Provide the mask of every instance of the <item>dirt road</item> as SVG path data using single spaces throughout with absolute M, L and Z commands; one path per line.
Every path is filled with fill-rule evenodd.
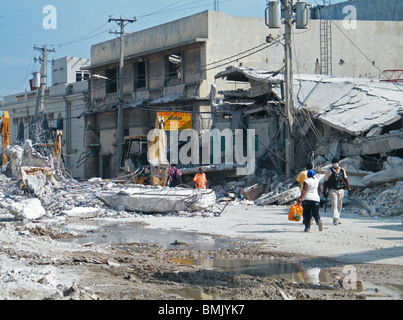
M 73 222 L 75 226 L 53 219 L 36 223 L 17 222 L 7 215 L 0 216 L 0 299 L 114 299 L 181 300 L 185 299 L 288 300 L 316 299 L 337 300 L 368 299 L 401 299 L 403 286 L 402 267 L 402 224 L 400 219 L 384 219 L 364 218 L 344 211 L 341 226 L 331 226 L 330 212 L 323 215 L 324 231 L 320 232 L 315 228 L 308 234 L 303 233 L 302 224 L 287 221 L 287 207 L 261 207 L 240 205 L 227 207 L 220 217 L 136 216 L 113 217 L 109 219 L 86 219 Z M 162 229 L 169 232 L 169 245 L 144 241 L 130 243 L 130 237 L 117 243 L 109 243 L 112 234 L 107 232 L 105 226 L 117 223 L 122 226 L 135 226 L 136 233 L 152 234 Z M 97 235 L 106 241 L 92 242 L 80 237 L 80 243 L 65 240 L 73 234 Z M 202 243 L 225 238 L 225 244 L 213 250 L 205 249 Z M 183 235 L 203 235 L 194 243 Z

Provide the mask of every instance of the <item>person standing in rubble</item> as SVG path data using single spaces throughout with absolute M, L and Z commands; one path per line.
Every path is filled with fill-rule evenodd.
M 319 180 L 315 178 L 315 171 L 311 169 L 307 173 L 307 179 L 304 180 L 300 198 L 298 198 L 298 203 L 302 202 L 303 212 L 303 219 L 305 227 L 304 232 L 309 232 L 311 224 L 311 218 L 314 218 L 319 228 L 319 232 L 323 230 L 323 224 L 319 213 L 320 205 L 320 201 L 321 189 L 320 185 Z
M 204 173 L 202 168 L 199 168 L 199 172 L 195 175 L 193 181 L 195 184 L 195 188 L 198 189 L 207 189 L 207 181 L 205 173 Z
M 171 164 L 171 166 L 169 170 L 168 171 L 169 183 L 169 187 L 173 187 L 182 186 L 181 171 L 177 168 L 176 168 L 175 164 Z
M 340 224 L 340 216 L 342 208 L 343 201 L 344 195 L 344 190 L 346 187 L 349 193 L 351 189 L 345 169 L 340 167 L 338 158 L 334 158 L 332 161 L 332 166 L 330 170 L 326 174 L 324 180 L 324 193 L 327 198 L 327 189 L 329 189 L 329 194 L 331 201 L 333 220 L 333 224 L 336 225 Z

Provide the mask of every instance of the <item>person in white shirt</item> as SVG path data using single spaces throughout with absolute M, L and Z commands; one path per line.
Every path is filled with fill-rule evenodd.
M 319 180 L 315 178 L 315 171 L 311 169 L 307 173 L 308 178 L 304 180 L 303 187 L 300 198 L 298 198 L 298 203 L 302 202 L 303 212 L 303 217 L 305 228 L 304 232 L 309 232 L 310 230 L 311 218 L 313 217 L 319 228 L 319 232 L 323 230 L 323 224 L 321 220 L 319 212 L 320 204 L 321 186 L 320 188 Z

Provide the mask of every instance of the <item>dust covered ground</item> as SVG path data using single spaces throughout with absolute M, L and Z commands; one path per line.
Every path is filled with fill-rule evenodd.
M 129 243 L 118 245 L 65 242 L 66 238 L 74 237 L 74 235 L 61 230 L 54 225 L 38 223 L 24 223 L 3 219 L 0 226 L 0 299 L 25 300 L 49 299 L 54 300 L 177 300 L 193 299 L 204 300 L 358 300 L 370 298 L 385 298 L 375 289 L 369 294 L 363 291 L 362 282 L 402 285 L 402 266 L 378 264 L 355 264 L 357 284 L 356 288 L 344 288 L 349 282 L 344 278 L 350 274 L 345 272 L 344 265 L 330 259 L 320 258 L 292 253 L 275 252 L 265 249 L 260 242 L 249 242 L 239 241 L 231 244 L 232 248 L 217 250 L 192 250 L 187 243 L 177 242 L 168 248 L 138 243 Z M 193 262 L 209 260 L 220 261 L 271 261 L 286 273 L 292 269 L 299 281 L 291 280 L 281 276 L 260 276 L 237 271 L 225 271 Z M 326 269 L 326 273 L 320 284 L 312 283 L 306 273 L 308 267 Z
M 361 214 L 359 202 L 347 201 L 341 225 L 333 226 L 330 210 L 321 213 L 324 229 L 321 233 L 314 226 L 309 234 L 303 233 L 302 223 L 288 221 L 288 206 L 258 206 L 245 202 L 234 201 L 218 214 L 207 212 L 160 214 L 147 215 L 139 213 L 113 210 L 97 199 L 97 194 L 105 189 L 118 191 L 123 187 L 113 183 L 65 182 L 61 188 L 45 190 L 40 200 L 45 215 L 38 219 L 17 220 L 8 207 L 36 197 L 19 187 L 18 181 L 1 175 L 0 240 L 0 300 L 137 300 L 169 301 L 200 300 L 340 300 L 389 299 L 401 300 L 403 284 L 402 269 L 403 228 L 400 216 L 370 216 Z M 31 214 L 29 205 L 25 213 Z

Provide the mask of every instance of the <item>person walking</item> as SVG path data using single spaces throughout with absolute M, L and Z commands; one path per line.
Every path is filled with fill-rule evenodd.
M 305 170 L 301 171 L 298 175 L 296 179 L 292 184 L 290 187 L 291 189 L 300 184 L 300 188 L 302 192 L 303 189 L 303 185 L 304 181 L 308 178 L 307 173 L 309 170 L 314 169 L 314 167 L 313 163 L 309 162 L 308 162 L 305 167 Z M 312 216 L 311 220 L 311 224 L 313 223 L 314 219 Z M 302 223 L 305 224 L 305 222 L 303 219 Z
M 320 204 L 321 186 L 320 188 L 319 180 L 315 178 L 315 171 L 311 169 L 307 173 L 308 178 L 304 180 L 300 198 L 298 198 L 298 203 L 302 202 L 303 212 L 303 219 L 305 227 L 304 232 L 310 232 L 311 219 L 313 216 L 319 228 L 319 232 L 323 230 L 323 224 L 319 214 Z
M 333 222 L 334 226 L 340 224 L 340 216 L 342 208 L 343 201 L 344 195 L 344 190 L 346 187 L 349 193 L 351 189 L 345 169 L 340 167 L 338 158 L 334 158 L 332 161 L 332 166 L 330 170 L 325 174 L 324 183 L 324 194 L 327 198 L 327 189 L 329 189 L 328 195 L 330 196 L 332 209 Z
M 204 173 L 202 168 L 199 168 L 199 173 L 197 173 L 194 177 L 193 181 L 195 184 L 195 188 L 198 189 L 207 189 L 207 181 L 205 173 Z
M 182 185 L 181 172 L 174 164 L 171 164 L 171 168 L 168 171 L 169 183 L 169 187 L 175 187 L 180 186 Z
M 301 171 L 298 175 L 296 179 L 292 184 L 290 187 L 291 188 L 293 188 L 300 183 L 300 188 L 302 191 L 303 187 L 303 183 L 306 178 L 307 180 L 307 172 L 312 169 L 314 169 L 314 168 L 313 164 L 309 162 L 309 163 L 306 164 L 305 169 L 306 170 Z

